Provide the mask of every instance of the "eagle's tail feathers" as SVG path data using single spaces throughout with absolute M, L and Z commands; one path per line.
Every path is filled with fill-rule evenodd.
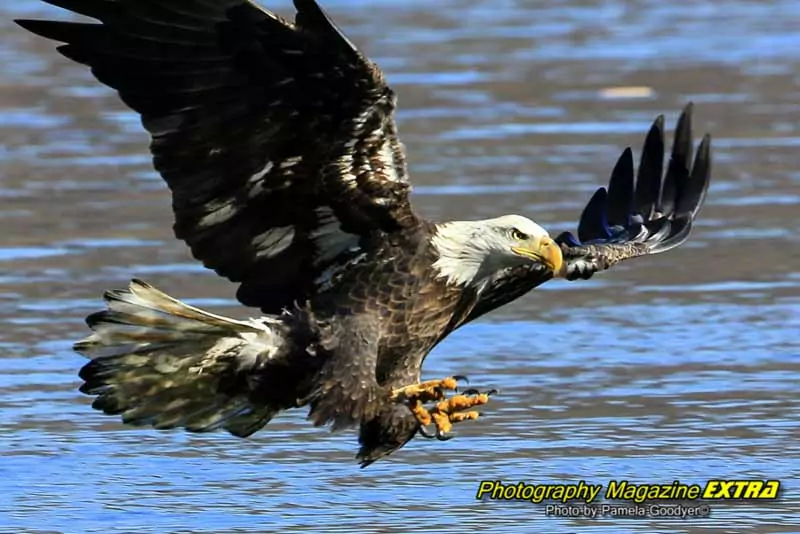
M 224 428 L 230 433 L 235 436 L 244 438 L 249 436 L 262 428 L 278 413 L 279 409 L 272 407 L 261 407 L 248 413 L 244 413 L 233 417 L 226 421 Z
M 255 402 L 251 394 L 258 375 L 271 361 L 285 356 L 288 346 L 285 326 L 279 318 L 239 321 L 210 313 L 180 302 L 143 282 L 134 279 L 127 290 L 107 291 L 105 297 L 108 309 L 88 316 L 87 323 L 94 334 L 75 344 L 74 349 L 92 359 L 79 372 L 85 382 L 80 389 L 83 393 L 97 396 L 92 406 L 108 414 L 121 415 L 123 422 L 136 425 L 148 425 L 158 429 L 182 427 L 189 431 L 204 432 L 225 428 L 235 435 L 248 436 L 265 425 L 280 409 Z

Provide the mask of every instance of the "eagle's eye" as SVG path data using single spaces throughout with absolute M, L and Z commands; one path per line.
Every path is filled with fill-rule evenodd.
M 529 237 L 528 235 L 515 228 L 513 228 L 511 232 L 511 235 L 512 239 L 519 241 L 524 241 L 528 239 Z
M 511 239 L 513 239 L 516 241 L 527 241 L 528 239 L 528 234 L 527 234 L 516 229 L 517 228 L 512 228 L 511 231 Z

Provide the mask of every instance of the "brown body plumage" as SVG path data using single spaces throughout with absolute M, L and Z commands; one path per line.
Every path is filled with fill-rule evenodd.
M 427 232 L 402 234 L 396 242 L 388 240 L 372 258 L 343 272 L 334 289 L 324 293 L 313 300 L 312 309 L 321 311 L 327 318 L 351 314 L 375 319 L 377 358 L 374 364 L 362 357 L 354 358 L 352 349 L 347 349 L 343 358 L 329 360 L 321 386 L 322 398 L 312 401 L 310 416 L 317 424 L 324 424 L 335 418 L 338 412 L 350 409 L 347 398 L 364 383 L 377 390 L 369 394 L 376 401 L 367 405 L 370 413 L 354 413 L 351 421 L 360 421 L 362 426 L 360 460 L 370 462 L 403 445 L 415 435 L 419 426 L 412 414 L 404 407 L 390 401 L 389 396 L 394 389 L 419 382 L 422 363 L 433 347 L 462 322 L 475 305 L 477 299 L 475 290 L 451 287 L 437 277 L 431 267 L 437 257 Z M 326 384 L 330 384 L 333 390 L 325 390 Z
M 188 306 L 137 280 L 126 290 L 106 293 L 108 309 L 87 318 L 94 333 L 75 347 L 92 360 L 81 370 L 82 391 L 97 396 L 94 406 L 129 423 L 204 432 L 223 428 L 240 437 L 252 434 L 283 409 L 308 405 L 315 424 L 360 425 L 360 459 L 364 466 L 406 444 L 430 417 L 421 402 L 441 399 L 443 385 L 416 389 L 425 355 L 454 329 L 514 299 L 554 277 L 586 278 L 625 259 L 663 251 L 682 244 L 704 199 L 710 172 L 710 142 L 704 138 L 693 165 L 689 106 L 679 121 L 670 162 L 663 182 L 663 118 L 658 118 L 646 139 L 637 179 L 630 150 L 624 152 L 613 172 L 608 190 L 600 189 L 583 212 L 576 237 L 566 232 L 553 241 L 541 227 L 521 216 L 434 224 L 419 217 L 411 208 L 405 159 L 394 121 L 395 97 L 379 68 L 359 52 L 313 0 L 294 0 L 297 13 L 293 24 L 245 0 L 43 0 L 101 21 L 97 23 L 17 21 L 31 32 L 61 42 L 60 53 L 90 67 L 97 79 L 118 91 L 123 101 L 142 116 L 142 124 L 152 136 L 153 163 L 172 191 L 176 234 L 203 264 L 239 285 L 238 300 L 267 314 L 259 319 L 239 322 Z M 442 403 L 432 410 L 440 439 L 442 426 L 474 416 L 448 414 Z M 485 402 L 485 395 L 472 402 L 463 398 L 452 406 L 472 406 Z

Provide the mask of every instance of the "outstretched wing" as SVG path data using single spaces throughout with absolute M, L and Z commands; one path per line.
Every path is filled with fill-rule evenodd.
M 710 135 L 704 136 L 692 164 L 693 143 L 691 129 L 692 103 L 683 110 L 677 124 L 670 160 L 662 182 L 665 148 L 663 115 L 657 118 L 646 137 L 637 176 L 630 147 L 623 152 L 612 172 L 608 188 L 599 188 L 584 209 L 578 227 L 578 238 L 568 231 L 555 238 L 561 246 L 566 268 L 565 277 L 570 280 L 585 279 L 626 259 L 662 252 L 677 247 L 688 239 L 692 224 L 704 202 L 710 181 L 711 163 Z M 535 263 L 514 268 L 492 282 L 482 293 L 476 306 L 464 322 L 469 321 L 512 301 L 552 278 L 552 274 Z
M 241 284 L 237 297 L 244 303 L 271 313 L 314 294 L 327 267 L 347 262 L 369 246 L 370 238 L 420 224 L 410 206 L 406 165 L 393 118 L 395 97 L 379 69 L 360 53 L 313 0 L 294 0 L 297 13 L 292 24 L 246 0 L 43 0 L 97 20 L 102 24 L 25 20 L 16 22 L 34 33 L 66 44 L 57 48 L 65 57 L 89 66 L 98 80 L 118 91 L 123 101 L 142 116 L 143 126 L 151 133 L 154 165 L 172 190 L 176 235 L 189 245 L 194 256 L 219 274 Z
M 662 183 L 665 147 L 663 130 L 665 118 L 658 116 L 646 137 L 635 184 L 633 155 L 629 147 L 624 151 L 612 172 L 608 189 L 599 188 L 585 208 L 580 219 L 577 238 L 570 232 L 563 233 L 555 239 L 561 245 L 566 265 L 566 278 L 572 280 L 579 278 L 587 279 L 595 273 L 630 258 L 667 251 L 680 245 L 688 239 L 694 219 L 703 205 L 710 182 L 711 162 L 711 140 L 708 134 L 703 137 L 692 164 L 693 144 L 691 125 L 691 115 L 693 107 L 690 102 L 684 109 L 677 123 L 670 160 Z

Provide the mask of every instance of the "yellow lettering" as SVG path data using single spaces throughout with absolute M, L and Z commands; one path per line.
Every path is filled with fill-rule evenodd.
M 635 492 L 634 496 L 632 500 L 636 503 L 641 503 L 645 501 L 647 497 L 649 486 L 645 485 L 635 486 Z
M 732 497 L 731 491 L 734 487 L 736 481 L 732 480 L 728 481 L 724 480 L 714 480 L 708 482 L 704 494 L 704 498 L 715 499 L 731 499 Z
M 479 487 L 478 491 L 476 495 L 476 499 L 478 500 L 482 499 L 484 495 L 492 490 L 494 486 L 501 483 L 498 481 L 494 481 L 484 480 L 486 481 L 481 481 Z
M 742 499 L 756 499 L 760 495 L 761 491 L 764 486 L 764 482 L 760 481 L 750 481 L 746 486 L 742 495 L 741 496 Z
M 704 499 L 714 499 L 720 482 L 719 480 L 709 480 L 706 484 L 702 497 Z
M 502 499 L 504 490 L 505 489 L 501 482 L 497 481 L 491 495 L 491 499 L 495 500 L 500 499 Z
M 720 484 L 719 498 L 724 498 L 728 499 L 732 497 L 731 491 L 733 488 L 736 481 L 733 480 L 729 481 L 722 480 Z
M 732 499 L 738 499 L 742 498 L 742 493 L 745 488 L 749 485 L 749 481 L 743 480 L 735 480 L 731 482 L 731 488 L 732 492 L 730 493 Z
M 618 482 L 613 480 L 610 481 L 606 490 L 605 497 L 606 500 L 624 500 L 624 493 L 628 485 L 628 481 L 624 480 Z
M 776 480 L 767 480 L 764 488 L 758 498 L 763 499 L 777 499 L 780 488 L 780 482 Z
M 701 498 L 706 499 L 773 499 L 777 498 L 780 486 L 780 482 L 776 480 L 769 480 L 765 481 L 757 480 L 709 480 L 706 484 Z
M 594 502 L 603 487 L 602 483 L 597 485 L 589 485 L 589 496 L 586 500 L 587 505 Z

